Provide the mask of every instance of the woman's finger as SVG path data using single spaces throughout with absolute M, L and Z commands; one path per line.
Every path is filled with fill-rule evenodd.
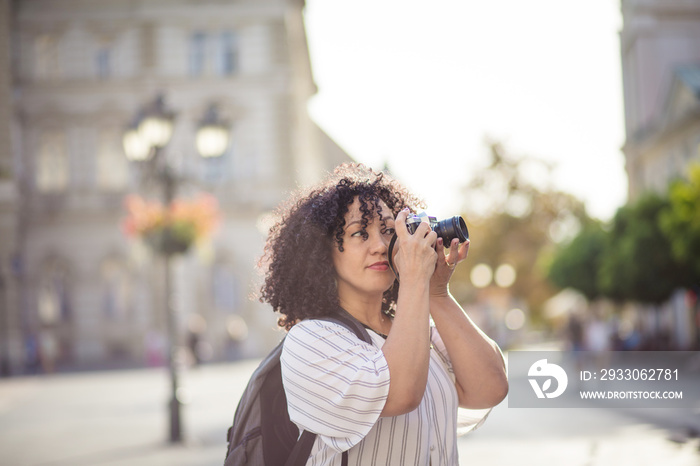
M 454 238 L 451 242 L 449 246 L 449 252 L 446 258 L 448 266 L 455 266 L 459 259 L 458 246 L 459 248 L 459 242 L 457 238 Z
M 425 236 L 426 239 L 429 243 L 431 248 L 436 249 L 436 246 L 438 239 L 437 233 L 429 229 L 429 230 Z
M 470 241 L 468 238 L 465 242 L 459 245 L 458 254 L 458 261 L 460 261 L 465 260 L 468 254 L 469 249 L 470 245 Z
M 410 234 L 407 228 L 406 221 L 407 217 L 409 213 L 409 209 L 405 208 L 398 213 L 395 219 L 395 232 L 397 237 L 401 238 L 405 236 Z
M 442 261 L 446 260 L 446 256 L 445 251 L 444 242 L 442 238 L 438 238 L 437 242 L 437 246 L 438 260 Z
M 427 222 L 420 222 L 416 228 L 414 235 L 415 235 L 419 238 L 424 238 L 428 236 L 431 232 L 432 230 Z

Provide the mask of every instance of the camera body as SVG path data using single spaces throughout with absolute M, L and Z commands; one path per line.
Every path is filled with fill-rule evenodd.
M 469 237 L 468 229 L 464 220 L 461 216 L 456 216 L 446 219 L 438 221 L 435 217 L 430 217 L 424 212 L 417 215 L 413 214 L 408 216 L 406 223 L 409 232 L 413 235 L 421 222 L 427 222 L 432 230 L 436 232 L 439 238 L 442 238 L 444 245 L 448 248 L 454 238 L 458 238 L 460 243 L 465 242 Z
M 409 215 L 406 220 L 406 225 L 410 234 L 414 234 L 420 224 L 424 221 L 428 223 L 430 227 L 443 241 L 444 247 L 449 247 L 454 238 L 458 238 L 460 243 L 466 242 L 469 238 L 469 235 L 466 223 L 461 216 L 456 216 L 443 220 L 438 221 L 435 217 L 430 217 L 424 212 L 417 215 L 413 214 Z M 388 260 L 390 268 L 394 273 L 398 282 L 400 276 L 394 265 L 393 259 L 394 257 L 394 249 L 397 240 L 397 236 L 395 233 L 390 242 L 388 250 Z

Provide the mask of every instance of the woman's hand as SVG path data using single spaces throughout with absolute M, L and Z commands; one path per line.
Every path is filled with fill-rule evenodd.
M 429 282 L 434 271 L 438 255 L 435 249 L 437 234 L 432 231 L 427 223 L 420 224 L 413 235 L 407 230 L 406 221 L 408 210 L 403 210 L 396 216 L 395 223 L 398 251 L 394 258 L 394 264 L 400 276 L 401 285 L 398 294 L 395 316 L 387 339 L 382 349 L 389 368 L 391 380 L 389 391 L 381 416 L 395 416 L 415 410 L 423 398 L 427 383 L 430 357 L 430 346 L 429 317 L 430 309 Z
M 470 242 L 468 239 L 464 243 L 460 244 L 457 238 L 453 239 L 449 247 L 447 255 L 446 254 L 442 238 L 437 238 L 437 260 L 435 269 L 430 282 L 430 296 L 448 296 L 448 284 L 457 264 L 465 260 L 468 254 Z
M 436 268 L 430 282 L 429 298 L 430 302 L 430 312 L 450 358 L 456 379 L 455 383 L 461 407 L 479 409 L 494 407 L 504 399 L 508 391 L 508 384 L 504 361 L 501 352 L 496 343 L 487 336 L 474 324 L 455 299 L 449 293 L 448 284 L 457 264 L 466 259 L 469 248 L 469 240 L 459 245 L 457 238 L 453 240 L 446 255 L 441 239 L 438 239 L 438 256 Z
M 395 256 L 394 261 L 402 283 L 411 280 L 429 280 L 435 270 L 435 266 L 438 256 L 435 246 L 438 240 L 437 235 L 426 222 L 421 222 L 413 235 L 407 229 L 406 221 L 409 211 L 405 208 L 396 216 L 395 225 L 398 251 Z

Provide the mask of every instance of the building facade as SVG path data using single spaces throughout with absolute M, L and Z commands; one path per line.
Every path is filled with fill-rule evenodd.
M 689 164 L 700 163 L 700 0 L 622 0 L 623 27 L 620 35 L 626 129 L 626 140 L 623 148 L 629 183 L 629 198 L 632 202 L 648 191 L 665 193 L 671 180 L 687 176 Z M 651 308 L 639 309 L 639 314 L 649 328 L 661 328 L 670 336 L 672 348 L 689 349 L 698 338 L 698 311 L 695 307 L 697 296 L 680 289 L 660 311 Z
M 670 180 L 684 175 L 690 161 L 700 162 L 700 0 L 622 0 L 623 28 L 620 35 L 625 107 L 626 137 L 624 151 L 629 182 L 629 196 L 632 201 L 647 190 L 665 191 Z
M 10 374 L 11 368 L 11 360 L 19 357 L 18 351 L 14 353 L 14 358 L 9 354 L 12 350 L 10 341 L 17 327 L 17 313 L 13 312 L 17 298 L 17 288 L 14 281 L 13 267 L 17 211 L 17 191 L 13 174 L 13 155 L 11 141 L 12 101 L 12 93 L 10 65 L 10 43 L 11 35 L 9 14 L 10 10 L 10 0 L 0 0 L 0 375 Z
M 203 358 L 223 359 L 261 354 L 279 339 L 272 310 L 248 297 L 255 289 L 255 263 L 262 251 L 266 220 L 273 209 L 291 190 L 319 179 L 329 169 L 351 159 L 309 119 L 305 103 L 315 92 L 303 21 L 303 0 L 207 0 L 192 2 L 185 0 L 24 0 L 2 3 L 9 12 L 11 114 L 0 122 L 0 136 L 12 138 L 12 184 L 17 196 L 10 209 L 14 235 L 11 242 L 14 297 L 7 313 L 12 323 L 8 338 L 13 366 L 21 368 L 65 366 L 98 367 L 118 363 L 157 362 L 164 357 L 165 309 L 162 261 L 141 242 L 126 237 L 119 226 L 125 214 L 122 201 L 129 192 L 155 198 L 161 188 L 125 157 L 121 137 L 138 111 L 160 94 L 176 116 L 173 136 L 164 153 L 171 168 L 179 175 L 178 196 L 187 197 L 204 190 L 217 196 L 223 215 L 223 223 L 210 245 L 175 259 L 172 301 L 183 345 L 190 341 Z M 213 106 L 230 129 L 230 144 L 222 157 L 202 159 L 195 148 L 195 132 L 206 111 Z

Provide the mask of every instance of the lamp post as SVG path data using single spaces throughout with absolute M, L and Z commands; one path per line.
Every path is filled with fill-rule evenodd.
M 131 125 L 123 134 L 123 144 L 126 157 L 134 163 L 146 163 L 148 172 L 157 182 L 161 190 L 162 200 L 165 206 L 169 206 L 175 198 L 179 180 L 175 173 L 164 158 L 164 149 L 170 141 L 173 131 L 175 115 L 166 109 L 163 96 L 159 95 L 152 104 L 139 111 Z M 177 326 L 175 310 L 172 300 L 172 276 L 171 263 L 175 251 L 163 247 L 160 252 L 163 261 L 164 277 L 163 285 L 166 322 L 168 340 L 167 344 L 171 394 L 169 404 L 170 426 L 170 442 L 175 443 L 182 442 L 182 435 L 180 409 L 181 405 L 177 395 L 178 387 L 178 370 L 176 358 L 177 346 Z M 198 127 L 196 137 L 196 145 L 201 156 L 206 157 L 217 157 L 222 155 L 227 148 L 229 135 L 227 125 L 219 121 L 213 105 Z
M 5 282 L 1 273 L 0 274 L 0 316 L 3 320 L 0 324 L 3 333 L 2 338 L 2 354 L 0 362 L 0 376 L 3 377 L 10 376 L 11 373 L 9 353 L 9 338 L 10 334 L 9 329 L 9 321 L 8 308 L 6 304 L 6 289 Z

